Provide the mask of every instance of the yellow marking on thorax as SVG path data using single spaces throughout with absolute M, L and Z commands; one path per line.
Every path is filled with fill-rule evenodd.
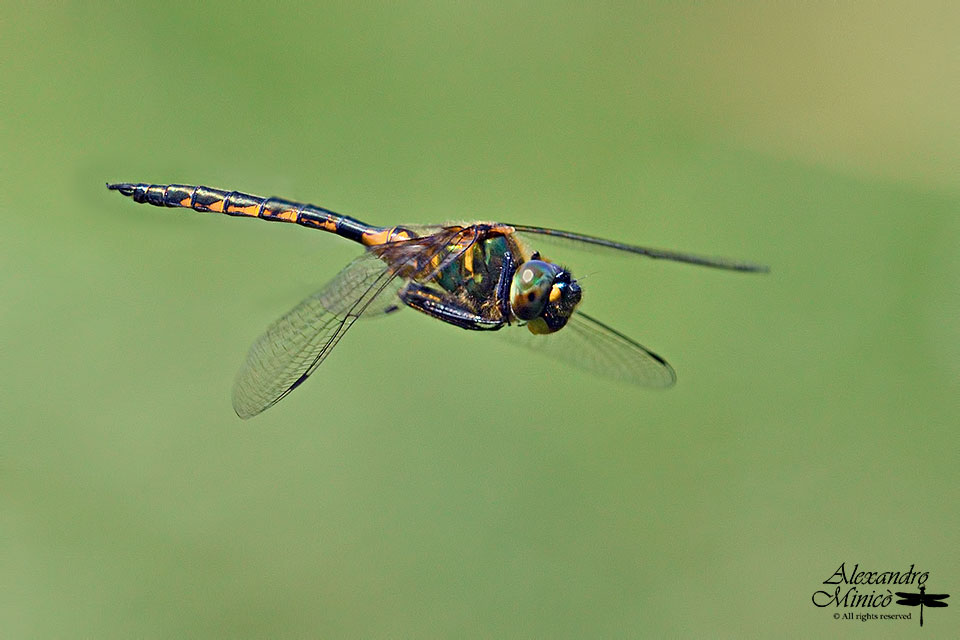
M 471 249 L 467 250 L 464 255 L 464 262 L 463 262 L 465 270 L 472 276 L 474 273 L 474 253 L 476 249 L 476 244 Z
M 492 235 L 502 235 L 507 236 L 511 235 L 515 233 L 515 228 L 511 226 L 495 223 L 491 224 L 488 233 Z
M 439 253 L 434 254 L 431 258 L 429 263 L 431 268 L 431 272 L 435 271 L 439 268 L 441 261 L 441 253 L 437 252 Z
M 509 234 L 507 238 L 508 245 L 511 249 L 519 265 L 531 259 L 533 252 L 516 234 Z M 511 229 L 513 227 L 505 227 Z

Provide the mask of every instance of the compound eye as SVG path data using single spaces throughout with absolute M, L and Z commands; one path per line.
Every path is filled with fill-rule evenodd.
M 513 278 L 510 290 L 511 308 L 518 319 L 528 321 L 538 317 L 549 300 L 555 279 L 560 270 L 555 265 L 539 260 L 530 260 L 520 265 Z

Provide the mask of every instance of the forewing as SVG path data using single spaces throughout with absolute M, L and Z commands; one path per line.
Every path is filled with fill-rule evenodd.
M 307 298 L 270 326 L 251 348 L 234 384 L 233 405 L 237 414 L 244 419 L 254 416 L 276 403 L 305 380 L 322 362 L 356 320 L 366 312 L 386 313 L 396 307 L 397 297 L 381 295 L 394 290 L 390 285 L 396 274 L 375 255 L 368 252 L 351 263 L 321 290 Z
M 754 272 L 769 272 L 768 266 L 720 257 L 712 257 L 627 244 L 587 235 L 560 230 L 511 224 L 519 233 L 537 235 L 537 240 L 544 239 L 548 242 L 569 246 L 584 250 L 593 250 L 601 252 L 612 252 L 622 255 L 631 253 L 655 259 L 661 259 L 727 270 Z M 524 239 L 531 247 L 536 248 L 537 243 L 530 239 Z
M 645 387 L 664 388 L 672 386 L 676 380 L 674 369 L 662 358 L 636 342 L 585 313 L 576 310 L 565 327 L 555 333 L 544 335 L 533 335 L 524 327 L 505 327 L 496 333 L 511 341 L 540 352 L 550 357 L 570 363 L 601 376 Z

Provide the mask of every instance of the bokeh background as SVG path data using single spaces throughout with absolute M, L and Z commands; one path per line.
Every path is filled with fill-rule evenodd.
M 2 96 L 0 484 L 0 623 L 4 637 L 901 637 L 920 633 L 916 609 L 911 623 L 836 621 L 810 599 L 842 562 L 873 570 L 926 570 L 930 591 L 960 592 L 958 426 L 960 367 L 960 13 L 957 3 L 718 3 L 207 3 L 195 5 L 6 3 L 0 29 Z M 310 201 L 377 224 L 492 218 L 582 231 L 631 242 L 766 262 L 774 271 L 763 277 L 554 248 L 550 254 L 587 278 L 584 308 L 669 358 L 679 383 L 667 393 L 623 387 L 523 351 L 492 336 L 467 333 L 410 312 L 357 324 L 312 380 L 275 408 L 247 423 L 232 414 L 229 397 L 233 375 L 260 330 L 330 278 L 358 252 L 347 241 L 298 227 L 139 206 L 103 188 L 106 181 L 187 182 Z M 952 637 L 960 626 L 955 604 L 925 615 L 924 637 Z

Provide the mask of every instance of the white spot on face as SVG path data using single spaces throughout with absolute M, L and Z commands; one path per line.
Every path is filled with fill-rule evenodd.
M 521 275 L 521 280 L 524 284 L 528 284 L 532 281 L 534 277 L 534 273 L 532 269 L 526 268 Z

